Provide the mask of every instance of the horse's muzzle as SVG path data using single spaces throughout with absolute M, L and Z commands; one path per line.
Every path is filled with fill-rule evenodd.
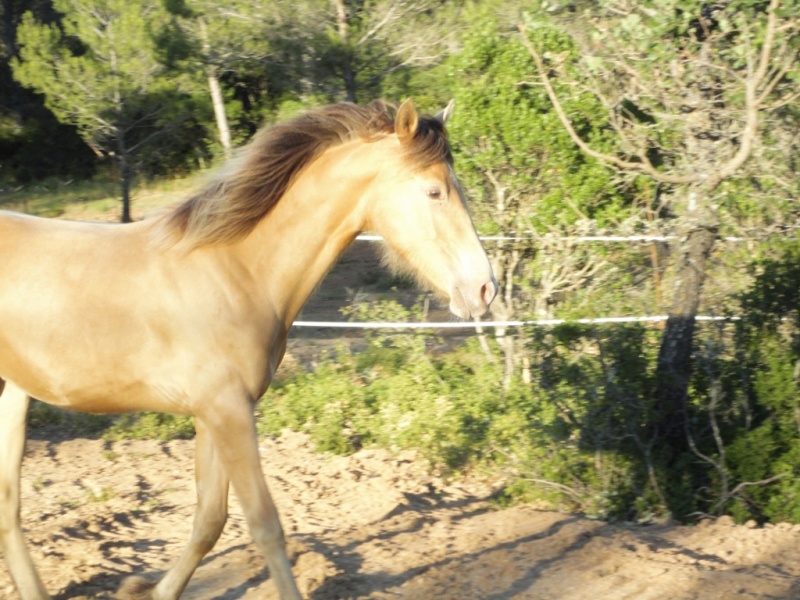
M 496 281 L 493 277 L 479 286 L 456 286 L 450 296 L 450 309 L 453 314 L 464 319 L 469 319 L 481 317 L 487 312 L 491 303 L 497 295 L 498 287 Z

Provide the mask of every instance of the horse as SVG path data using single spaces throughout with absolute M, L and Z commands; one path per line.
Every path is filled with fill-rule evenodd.
M 279 517 L 261 471 L 253 405 L 264 395 L 284 355 L 289 329 L 309 296 L 347 246 L 364 230 L 382 235 L 392 259 L 440 293 L 456 316 L 467 320 L 485 314 L 497 291 L 497 283 L 477 235 L 456 176 L 445 124 L 453 111 L 453 102 L 435 116 L 419 115 L 410 98 L 397 107 L 379 101 L 365 106 L 343 103 L 312 110 L 286 122 L 262 129 L 237 155 L 178 206 L 157 217 L 123 225 L 71 222 L 0 211 L 0 545 L 15 587 L 23 600 L 50 598 L 27 549 L 20 523 L 20 476 L 30 398 L 74 410 L 108 414 L 147 410 L 193 416 L 196 432 L 196 510 L 188 545 L 157 583 L 135 575 L 123 580 L 121 596 L 162 600 L 179 598 L 202 558 L 213 548 L 226 522 L 229 486 L 239 498 L 251 534 L 283 600 L 302 598 L 292 574 Z

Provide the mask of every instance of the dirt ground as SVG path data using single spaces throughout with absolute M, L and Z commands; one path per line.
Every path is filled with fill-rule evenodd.
M 527 505 L 495 511 L 488 500 L 492 490 L 485 482 L 446 483 L 426 473 L 423 464 L 411 453 L 394 456 L 385 451 L 363 450 L 348 458 L 315 454 L 304 434 L 286 433 L 280 439 L 262 439 L 263 466 L 296 556 L 294 571 L 303 595 L 315 600 L 368 598 L 466 600 L 535 599 L 663 599 L 800 598 L 800 526 L 784 524 L 762 527 L 737 526 L 725 518 L 692 527 L 659 525 L 613 525 L 575 515 L 541 511 Z M 114 598 L 113 591 L 128 574 L 156 575 L 176 557 L 188 536 L 194 507 L 193 442 L 66 440 L 57 443 L 30 439 L 23 475 L 23 521 L 33 556 L 51 593 L 58 599 Z M 184 597 L 193 600 L 278 598 L 261 557 L 251 542 L 236 500 L 231 499 L 231 517 L 219 543 L 195 575 Z M 0 598 L 16 598 L 5 565 L 0 562 Z

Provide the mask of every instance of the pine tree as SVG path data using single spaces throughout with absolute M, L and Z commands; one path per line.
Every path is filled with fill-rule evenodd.
M 31 12 L 25 14 L 18 30 L 19 58 L 12 62 L 14 76 L 24 85 L 44 95 L 48 107 L 61 122 L 75 125 L 86 143 L 99 155 L 114 157 L 119 168 L 122 202 L 122 222 L 130 221 L 130 188 L 138 157 L 153 139 L 164 132 L 170 104 L 166 99 L 176 91 L 176 84 L 162 76 L 163 68 L 158 59 L 156 34 L 168 21 L 168 15 L 158 0 L 131 2 L 124 0 L 54 0 L 54 8 L 64 15 L 60 26 L 38 23 Z

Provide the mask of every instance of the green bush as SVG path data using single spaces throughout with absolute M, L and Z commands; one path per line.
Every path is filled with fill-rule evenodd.
M 602 337 L 588 328 L 564 326 L 535 339 L 536 377 L 529 385 L 516 377 L 507 389 L 503 384 L 504 368 L 497 349 L 488 357 L 474 337 L 451 352 L 431 353 L 432 337 L 427 333 L 373 334 L 359 353 L 342 347 L 311 372 L 302 372 L 272 390 L 258 406 L 258 426 L 261 433 L 278 434 L 284 427 L 308 432 L 320 450 L 347 454 L 370 444 L 395 450 L 416 449 L 434 468 L 453 475 L 473 468 L 506 477 L 506 501 L 537 500 L 558 508 L 583 510 L 595 516 L 627 518 L 657 513 L 658 495 L 648 490 L 647 471 L 629 438 L 643 415 L 641 402 L 615 403 L 624 393 L 634 396 L 649 382 L 642 364 L 649 358 L 641 348 L 650 340 L 642 328 L 608 330 Z M 618 361 L 619 373 L 605 372 L 601 361 L 581 352 L 588 340 L 597 345 L 600 336 L 605 359 Z M 409 312 L 393 303 L 368 308 L 361 318 L 376 318 L 375 311 L 399 320 L 409 319 Z
M 100 437 L 113 418 L 106 415 L 100 415 L 70 411 L 34 400 L 31 404 L 28 415 L 28 426 L 33 429 L 44 429 L 57 428 L 60 432 L 72 435 L 80 435 L 92 438 Z
M 34 401 L 31 405 L 28 416 L 28 426 L 33 430 L 45 430 L 56 429 L 63 435 L 86 437 L 91 439 L 102 438 L 108 441 L 117 441 L 127 439 L 156 439 L 160 440 L 189 439 L 194 437 L 194 426 L 190 417 L 160 413 L 145 412 L 120 415 L 116 416 L 76 412 L 63 409 L 40 402 Z
M 195 434 L 194 426 L 191 417 L 161 413 L 145 412 L 122 415 L 116 417 L 113 422 L 103 433 L 103 438 L 108 441 L 155 439 L 165 441 L 175 439 L 192 439 Z
M 800 244 L 787 243 L 777 257 L 756 263 L 754 283 L 741 299 L 742 311 L 745 317 L 737 326 L 735 366 L 730 370 L 731 388 L 736 388 L 737 428 L 733 433 L 727 455 L 729 467 L 739 489 L 728 510 L 739 520 L 780 521 L 800 522 L 800 367 L 800 319 L 797 308 L 797 291 L 800 287 Z
M 487 356 L 475 337 L 450 352 L 431 352 L 435 340 L 427 333 L 372 333 L 358 352 L 342 347 L 311 372 L 300 372 L 277 387 L 259 405 L 259 429 L 275 435 L 285 427 L 308 432 L 320 450 L 346 454 L 364 446 L 417 450 L 440 472 L 453 474 L 477 469 L 505 479 L 502 502 L 535 501 L 559 509 L 578 510 L 600 518 L 644 520 L 668 516 L 691 520 L 692 514 L 732 514 L 737 520 L 800 521 L 800 448 L 797 423 L 798 403 L 794 325 L 780 319 L 786 314 L 776 308 L 774 278 L 765 302 L 771 317 L 753 307 L 763 282 L 757 277 L 754 291 L 742 301 L 755 317 L 734 329 L 724 324 L 698 329 L 698 365 L 687 402 L 687 448 L 667 448 L 660 444 L 659 407 L 653 402 L 653 374 L 660 338 L 659 330 L 640 325 L 598 327 L 570 325 L 532 331 L 529 340 L 530 382 L 516 376 L 507 387 L 503 385 L 504 369 L 499 351 L 489 339 L 492 354 Z M 357 308 L 360 320 L 410 320 L 411 313 L 393 302 Z

